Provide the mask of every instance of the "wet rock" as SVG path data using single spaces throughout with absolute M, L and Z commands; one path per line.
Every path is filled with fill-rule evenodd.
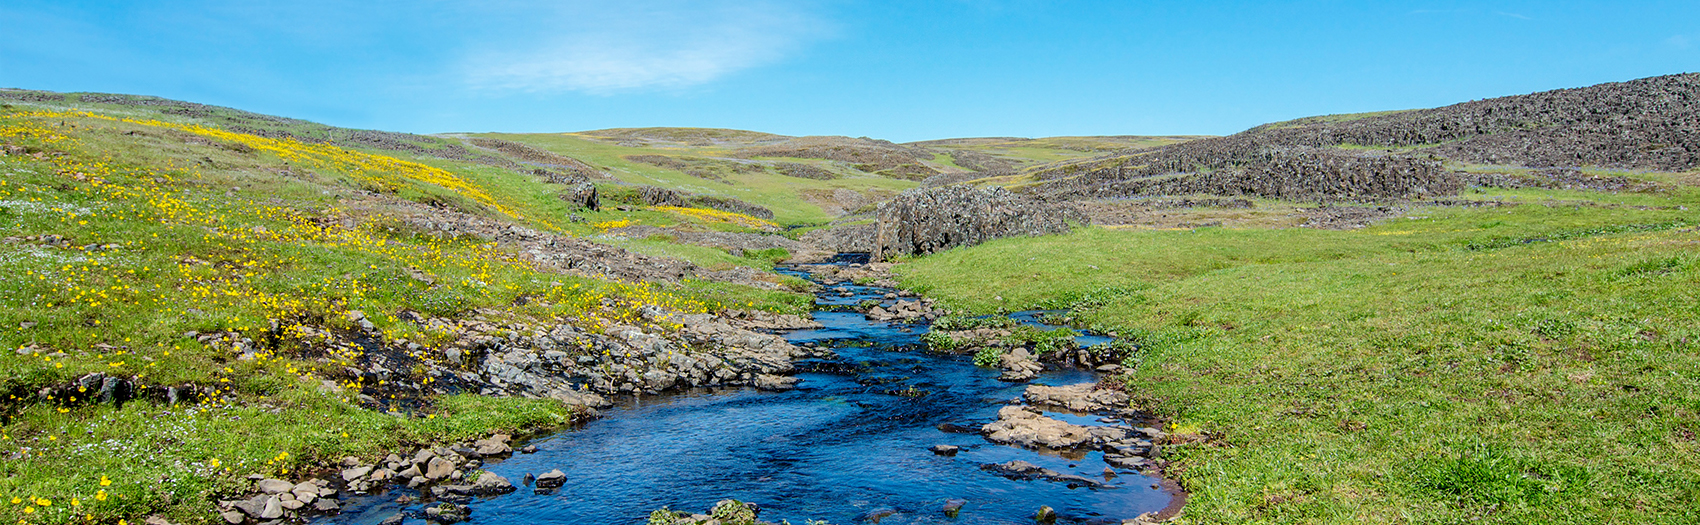
M 971 434 L 978 433 L 981 431 L 976 428 L 954 423 L 941 423 L 935 427 L 942 432 L 958 434 Z
M 752 386 L 761 390 L 778 391 L 785 391 L 794 389 L 801 379 L 791 376 L 783 376 L 767 374 L 759 374 L 755 376 Z
M 886 518 L 898 514 L 895 509 L 887 507 L 883 507 L 868 511 L 859 517 L 859 521 L 867 523 L 873 523 L 877 524 Z
M 469 516 L 470 510 L 468 507 L 452 503 L 440 503 L 425 509 L 425 518 L 431 522 L 441 524 L 450 524 L 466 520 Z
M 1152 466 L 1151 462 L 1144 458 L 1136 456 L 1129 456 L 1110 454 L 1105 454 L 1104 459 L 1107 464 L 1113 467 L 1128 470 L 1142 470 Z
M 564 473 L 558 469 L 555 469 L 537 476 L 536 483 L 536 487 L 548 489 L 558 488 L 565 484 L 566 477 Z
M 504 477 L 488 471 L 481 470 L 476 472 L 476 476 L 472 485 L 473 494 L 486 496 L 504 494 L 515 491 L 516 487 Z
M 519 450 L 523 454 L 531 454 L 535 453 L 540 449 L 535 445 L 528 445 Z
M 1093 441 L 1095 437 L 1092 428 L 1072 424 L 1050 418 L 1031 408 L 1020 406 L 1008 406 L 998 410 L 999 419 L 982 427 L 982 431 L 990 441 L 1027 447 L 1044 447 L 1058 449 L 1074 448 Z
M 1129 398 L 1125 393 L 1107 389 L 1097 389 L 1093 382 L 1054 387 L 1041 385 L 1031 385 L 1027 387 L 1022 397 L 1029 404 L 1054 406 L 1076 412 L 1090 412 L 1122 408 L 1126 406 Z
M 955 456 L 959 451 L 959 447 L 952 445 L 936 445 L 928 449 L 936 455 L 945 456 Z
M 1041 506 L 1034 516 L 1035 521 L 1042 524 L 1052 524 L 1056 522 L 1058 518 L 1056 512 L 1050 506 Z
M 1095 488 L 1104 486 L 1104 482 L 1083 476 L 1063 473 L 1020 460 L 1013 460 L 1002 464 L 984 464 L 981 468 L 1007 478 L 1022 480 L 1040 480 L 1065 483 L 1072 487 L 1090 487 Z
M 951 499 L 946 501 L 942 508 L 945 515 L 950 518 L 957 518 L 961 510 L 966 504 L 966 500 L 960 499 Z

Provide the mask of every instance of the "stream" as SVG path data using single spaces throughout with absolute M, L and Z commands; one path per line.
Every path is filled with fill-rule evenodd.
M 731 498 L 760 505 L 762 521 L 802 524 L 812 519 L 845 525 L 867 522 L 870 515 L 894 512 L 877 521 L 886 525 L 934 523 L 1031 524 L 1041 504 L 1055 508 L 1061 523 L 1113 523 L 1164 508 L 1173 498 L 1154 478 L 1119 470 L 1104 488 L 1074 488 L 1052 481 L 1008 479 L 981 469 L 982 464 L 1022 460 L 1064 473 L 1105 479 L 1102 452 L 1060 455 L 995 444 L 974 433 L 946 433 L 937 427 L 947 422 L 973 428 L 996 419 L 998 409 L 1021 396 L 1026 384 L 998 381 L 999 370 L 976 367 L 970 355 L 931 354 L 919 340 L 927 325 L 869 321 L 860 313 L 831 309 L 884 298 L 892 289 L 840 283 L 821 291 L 813 317 L 825 327 L 781 334 L 793 344 L 827 346 L 839 354 L 836 360 L 798 360 L 799 387 L 788 392 L 724 389 L 622 399 L 600 419 L 529 442 L 540 450 L 489 462 L 484 468 L 518 483 L 527 475 L 559 469 L 567 474 L 566 486 L 550 494 L 534 494 L 530 489 L 470 503 L 472 524 L 642 524 L 651 511 L 662 507 L 704 513 L 719 500 Z M 415 491 L 393 487 L 386 492 L 348 501 L 342 514 L 315 519 L 314 523 L 375 525 L 401 511 L 416 517 L 422 503 L 396 503 L 397 495 L 418 495 Z M 1060 385 L 1097 381 L 1091 370 L 1048 370 L 1032 383 Z M 1074 424 L 1099 425 L 1098 416 L 1046 413 Z M 958 517 L 949 519 L 940 509 L 951 499 L 967 500 Z M 934 454 L 928 447 L 944 444 L 962 448 L 953 458 Z M 1022 322 L 1041 323 L 1036 312 L 1011 315 Z M 813 279 L 804 269 L 781 267 L 783 273 Z M 1080 343 L 1094 344 L 1108 339 L 1087 334 Z

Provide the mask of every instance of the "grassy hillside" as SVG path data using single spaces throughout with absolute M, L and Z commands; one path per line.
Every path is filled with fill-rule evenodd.
M 474 136 L 515 142 L 586 161 L 624 183 L 675 188 L 694 193 L 732 197 L 772 209 L 778 222 L 792 224 L 820 223 L 861 209 L 919 184 L 921 180 L 936 174 L 969 174 L 983 171 L 990 175 L 1059 160 L 1087 157 L 1114 151 L 1177 143 L 1194 137 L 1085 137 L 958 139 L 898 144 L 863 138 L 835 137 L 792 137 L 737 130 L 690 128 L 626 128 L 557 134 L 478 134 Z
M 629 212 L 573 209 L 555 197 L 559 187 L 490 161 L 447 159 L 399 148 L 363 148 L 232 130 L 203 115 L 175 115 L 147 105 L 87 103 L 59 94 L 36 94 L 33 101 L 12 92 L 0 113 L 0 347 L 0 490 L 0 520 L 22 523 L 114 522 L 157 513 L 177 522 L 205 523 L 212 499 L 247 488 L 247 474 L 281 476 L 359 455 L 510 430 L 533 430 L 566 424 L 577 417 L 572 407 L 553 400 L 453 394 L 398 400 L 391 386 L 352 370 L 375 352 L 406 360 L 441 360 L 445 332 L 418 320 L 432 316 L 597 326 L 634 319 L 645 304 L 690 312 L 752 307 L 794 311 L 807 302 L 806 296 L 711 282 L 621 282 L 541 265 L 511 246 L 465 231 L 425 230 L 416 219 L 519 226 L 569 235 L 595 233 L 610 223 L 692 224 L 702 228 L 743 229 L 702 210 L 637 209 Z M 133 381 L 138 392 L 180 392 L 175 405 L 156 398 L 116 406 L 101 399 L 107 387 L 96 374 Z M 416 369 L 396 371 L 390 382 L 433 383 Z
M 1127 386 L 1139 405 L 1169 418 L 1176 434 L 1208 439 L 1167 447 L 1168 471 L 1193 493 L 1182 519 L 1189 523 L 1696 523 L 1700 517 L 1700 362 L 1700 220 L 1700 174 L 1639 172 L 1618 174 L 1658 185 L 1644 193 L 1478 188 L 1463 197 L 1485 205 L 1424 206 L 1420 203 L 1393 219 L 1354 232 L 1301 229 L 1087 229 L 1065 236 L 1000 240 L 914 260 L 900 267 L 906 285 L 976 310 L 1072 307 L 1080 321 L 1130 338 L 1142 348 Z
M 647 142 L 617 142 L 585 134 L 511 134 L 489 133 L 475 136 L 502 139 L 581 159 L 625 183 L 664 187 L 692 193 L 731 197 L 773 209 L 776 221 L 787 224 L 818 223 L 918 185 L 915 181 L 898 179 L 867 173 L 819 159 L 784 159 L 784 162 L 813 166 L 835 177 L 823 180 L 788 176 L 776 169 L 777 160 L 767 162 L 729 158 L 732 148 Z M 694 176 L 681 170 L 629 158 L 642 156 L 657 156 L 677 159 L 699 175 Z M 840 190 L 852 192 L 854 196 L 833 195 Z

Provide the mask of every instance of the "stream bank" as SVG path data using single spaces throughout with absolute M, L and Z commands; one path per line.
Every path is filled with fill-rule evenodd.
M 417 486 L 372 487 L 373 495 L 346 499 L 340 514 L 318 518 L 315 523 L 374 524 L 419 519 L 442 523 L 464 518 L 479 523 L 643 523 L 657 509 L 710 509 L 726 498 L 755 503 L 763 521 L 803 523 L 813 518 L 835 523 L 1032 523 L 1043 506 L 1060 523 L 1119 523 L 1144 515 L 1170 515 L 1178 498 L 1174 486 L 1150 475 L 1162 436 L 1145 415 L 1125 409 L 1126 399 L 1112 389 L 1095 388 L 1099 374 L 1089 369 L 1051 366 L 1035 370 L 1031 382 L 1000 380 L 1000 372 L 975 365 L 973 355 L 931 351 L 924 340 L 930 306 L 862 274 L 864 263 L 842 258 L 818 266 L 781 269 L 822 284 L 814 319 L 818 327 L 773 331 L 795 348 L 794 377 L 783 389 L 699 388 L 662 395 L 608 396 L 602 419 L 528 443 L 528 452 L 479 464 L 479 479 L 501 479 L 534 484 L 502 497 Z M 561 488 L 537 490 L 534 475 L 561 482 Z M 893 312 L 926 312 L 904 318 L 888 317 Z

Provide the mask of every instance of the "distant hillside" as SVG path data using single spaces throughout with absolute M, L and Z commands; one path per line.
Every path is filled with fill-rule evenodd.
M 1463 183 L 1446 164 L 1502 165 L 1540 168 L 1573 167 L 1683 171 L 1700 166 L 1700 74 L 1683 74 L 1483 100 L 1432 109 L 1309 118 L 1260 126 L 1238 134 L 1052 165 L 1034 172 L 1034 191 L 1056 195 L 1107 196 L 1190 193 L 1284 197 L 1393 198 L 1442 193 Z
M 1021 169 L 1067 159 L 1077 159 L 1110 152 L 1182 142 L 1196 137 L 1087 137 L 956 139 L 900 143 L 864 137 L 826 136 L 797 137 L 731 129 L 654 127 L 650 128 L 621 128 L 550 134 L 480 134 L 471 140 L 498 140 L 551 154 L 582 160 L 621 183 L 738 199 L 771 209 L 779 222 L 820 223 L 871 209 L 872 205 L 910 188 L 1013 175 Z

